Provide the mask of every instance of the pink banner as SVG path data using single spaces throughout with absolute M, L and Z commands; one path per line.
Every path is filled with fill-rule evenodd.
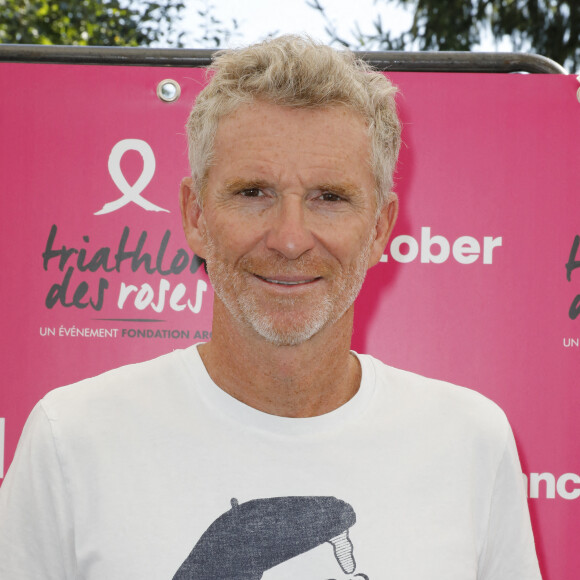
M 580 153 L 580 106 L 576 94 L 578 83 L 573 76 L 395 73 L 390 76 L 401 89 L 399 104 L 404 124 L 404 143 L 395 187 L 401 201 L 401 215 L 381 263 L 372 270 L 357 304 L 354 349 L 376 355 L 389 364 L 475 388 L 501 405 L 512 422 L 522 461 L 544 580 L 574 580 L 580 567 L 580 476 L 578 424 L 580 413 L 580 204 L 576 175 Z M 179 181 L 188 171 L 183 122 L 205 78 L 199 69 L 18 64 L 1 64 L 2 159 L 3 163 L 2 260 L 3 264 L 1 345 L 5 360 L 0 400 L 0 477 L 9 466 L 25 419 L 36 401 L 49 390 L 120 365 L 143 360 L 211 337 L 212 292 L 200 261 L 189 252 L 183 238 L 177 199 Z M 182 96 L 174 103 L 161 102 L 155 89 L 167 77 L 179 83 Z

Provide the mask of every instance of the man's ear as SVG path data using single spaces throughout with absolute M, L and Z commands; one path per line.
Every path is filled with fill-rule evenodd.
M 376 234 L 375 239 L 371 248 L 371 252 L 369 260 L 369 268 L 377 264 L 380 260 L 384 252 L 385 248 L 394 226 L 397 218 L 399 205 L 397 196 L 394 192 L 390 192 L 378 216 L 376 227 Z
M 193 185 L 192 177 L 186 177 L 181 181 L 180 192 L 180 204 L 182 219 L 182 223 L 186 239 L 189 246 L 192 251 L 201 258 L 205 258 L 205 221 L 201 207 L 199 197 L 199 193 L 194 190 Z

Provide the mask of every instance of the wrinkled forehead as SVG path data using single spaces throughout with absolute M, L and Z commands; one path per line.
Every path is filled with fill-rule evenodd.
M 232 158 L 275 155 L 279 150 L 290 164 L 298 158 L 312 154 L 343 156 L 347 163 L 355 154 L 358 163 L 370 167 L 371 143 L 366 123 L 362 116 L 343 107 L 321 108 L 292 108 L 269 103 L 258 102 L 243 105 L 221 119 L 218 125 L 214 143 L 214 162 L 230 162 Z
M 250 116 L 254 119 L 258 119 L 265 115 L 269 118 L 277 117 L 283 122 L 291 122 L 293 118 L 308 117 L 314 117 L 320 119 L 328 119 L 328 124 L 345 123 L 357 123 L 364 129 L 365 133 L 369 134 L 369 120 L 358 111 L 344 104 L 340 103 L 308 106 L 298 106 L 291 103 L 278 103 L 267 99 L 255 98 L 240 103 L 230 109 L 226 108 L 225 112 L 218 117 L 216 131 L 220 130 L 223 125 L 227 125 L 233 119 L 243 119 Z

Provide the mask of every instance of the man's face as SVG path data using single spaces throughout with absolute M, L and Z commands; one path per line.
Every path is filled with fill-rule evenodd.
M 186 232 L 192 249 L 207 261 L 209 275 L 218 300 L 225 306 L 227 321 L 243 332 L 256 333 L 273 344 L 288 345 L 300 344 L 337 321 L 350 309 L 361 287 L 367 268 L 379 261 L 396 215 L 396 202 L 377 211 L 374 178 L 370 168 L 370 141 L 363 119 L 345 108 L 319 109 L 293 109 L 260 102 L 240 108 L 220 121 L 214 145 L 214 162 L 210 168 L 201 212 L 193 202 L 194 194 L 187 184 L 181 187 Z

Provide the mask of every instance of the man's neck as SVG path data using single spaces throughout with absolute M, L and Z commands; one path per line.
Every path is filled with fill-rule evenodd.
M 347 402 L 357 391 L 360 385 L 361 373 L 359 360 L 350 353 L 353 313 L 352 308 L 337 322 L 330 327 L 324 329 L 304 343 L 294 346 L 276 346 L 251 331 L 241 334 L 222 321 L 230 318 L 220 316 L 220 309 L 224 307 L 216 300 L 211 342 L 199 347 L 200 356 L 211 378 L 218 386 L 238 400 L 263 412 L 286 417 L 310 417 L 330 412 Z

